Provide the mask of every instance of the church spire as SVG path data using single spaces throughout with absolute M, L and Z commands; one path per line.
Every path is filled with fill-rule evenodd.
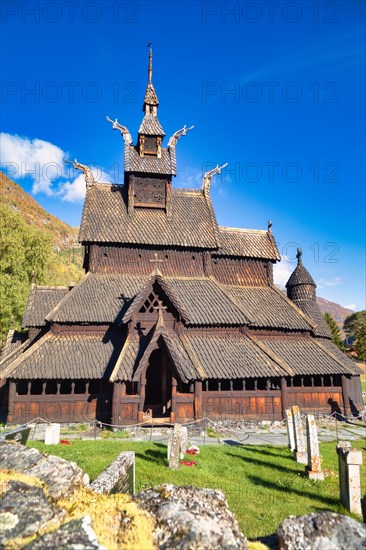
M 148 82 L 145 94 L 143 107 L 143 111 L 148 115 L 152 115 L 156 116 L 159 103 L 157 95 L 154 87 L 152 81 L 152 71 L 153 73 L 152 61 L 153 57 L 152 52 L 151 41 L 148 45 L 149 49 L 148 74 Z
M 152 50 L 151 43 L 150 41 L 148 45 L 149 49 L 149 56 L 148 73 L 148 84 L 152 84 Z

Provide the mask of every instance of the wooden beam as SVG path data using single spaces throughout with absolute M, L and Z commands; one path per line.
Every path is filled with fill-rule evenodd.
M 342 375 L 341 377 L 342 389 L 343 402 L 344 406 L 344 411 L 347 416 L 351 414 L 350 402 L 349 391 L 349 379 L 346 375 Z
M 281 383 L 280 387 L 281 391 L 281 409 L 282 417 L 285 419 L 288 400 L 287 399 L 287 384 L 286 379 L 287 378 L 283 377 L 281 379 Z
M 202 381 L 196 379 L 195 384 L 194 405 L 194 409 L 195 419 L 197 420 L 201 418 L 202 418 Z

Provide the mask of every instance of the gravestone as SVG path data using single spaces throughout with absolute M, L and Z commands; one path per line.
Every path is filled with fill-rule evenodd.
M 0 442 L 5 441 L 15 441 L 22 444 L 22 445 L 26 445 L 29 435 L 31 428 L 27 426 L 18 428 L 10 431 L 4 432 L 0 434 Z
M 132 451 L 124 451 L 91 483 L 90 487 L 96 492 L 104 494 L 120 493 L 135 494 L 135 453 Z
M 60 424 L 58 423 L 54 423 L 46 426 L 45 435 L 45 439 L 44 441 L 46 445 L 52 445 L 59 444 L 60 440 Z
M 292 412 L 291 409 L 286 409 L 286 422 L 288 438 L 288 446 L 292 452 L 295 450 L 294 428 Z
M 180 459 L 184 459 L 188 446 L 188 431 L 187 427 L 183 426 L 181 427 L 180 436 Z
M 339 469 L 340 499 L 346 508 L 352 513 L 362 515 L 361 499 L 360 466 L 362 463 L 362 451 L 351 448 L 351 443 L 342 441 L 337 444 L 337 449 Z
M 293 423 L 294 429 L 295 448 L 294 455 L 297 462 L 303 464 L 307 464 L 308 460 L 307 456 L 305 439 L 302 425 L 302 421 L 299 406 L 292 406 Z
M 176 423 L 174 426 L 173 430 L 171 443 L 169 457 L 169 469 L 178 469 L 179 465 L 179 461 L 181 442 L 181 430 L 182 426 L 180 424 Z
M 307 442 L 308 464 L 306 468 L 306 472 L 309 478 L 313 480 L 324 480 L 324 474 L 321 469 L 321 458 L 319 450 L 317 427 L 315 422 L 314 415 L 308 414 L 306 418 L 307 434 Z

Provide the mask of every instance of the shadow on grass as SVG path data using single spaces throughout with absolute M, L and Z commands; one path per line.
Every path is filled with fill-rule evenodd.
M 159 463 L 163 462 L 167 460 L 167 448 L 164 444 L 155 443 L 154 446 L 158 449 L 148 449 L 144 451 L 138 451 L 140 452 L 135 451 L 135 455 L 141 459 L 148 462 Z
M 253 485 L 257 485 L 273 491 L 296 494 L 301 497 L 320 502 L 333 508 L 338 505 L 338 501 L 336 498 L 326 497 L 316 494 L 291 487 L 285 487 L 273 481 L 265 480 L 257 476 L 249 475 L 248 474 L 247 478 Z
M 230 456 L 256 465 L 261 465 L 263 466 L 272 468 L 277 470 L 281 472 L 295 474 L 293 473 L 297 473 L 296 469 L 289 468 L 284 466 L 282 466 L 273 462 L 262 460 L 259 458 L 255 458 L 247 456 L 242 456 L 231 453 L 227 453 L 229 457 Z
M 251 452 L 257 454 L 263 454 L 268 456 L 279 457 L 282 459 L 293 460 L 293 456 L 287 447 L 281 447 L 261 446 L 257 446 L 244 445 L 241 444 L 237 445 L 232 446 L 238 446 L 246 452 Z

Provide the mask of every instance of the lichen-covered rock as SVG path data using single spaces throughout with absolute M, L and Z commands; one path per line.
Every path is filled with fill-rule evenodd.
M 26 474 L 36 477 L 46 484 L 48 488 L 48 493 L 50 497 L 57 499 L 72 492 L 76 486 L 89 483 L 89 478 L 74 462 L 70 462 L 61 458 L 49 455 L 42 454 L 38 450 L 17 444 L 0 443 L 0 460 L 1 468 Z
M 284 550 L 366 550 L 366 525 L 363 524 L 349 517 L 326 511 L 297 517 L 291 516 L 284 521 L 277 530 L 278 537 L 279 549 Z
M 156 525 L 154 532 L 154 540 L 160 549 L 168 549 L 172 548 L 182 550 L 187 549 L 224 548 L 247 549 L 246 539 L 240 531 L 237 521 L 229 509 L 224 495 L 220 490 L 200 489 L 192 487 L 178 487 L 169 484 L 165 484 L 156 488 L 143 491 L 137 494 L 135 498 L 141 507 L 149 512 L 155 517 Z
M 66 515 L 65 511 L 53 505 L 46 497 L 42 488 L 29 485 L 20 481 L 7 481 L 6 485 L 0 501 L 0 545 L 4 545 L 10 541 L 19 541 L 19 548 L 22 541 L 35 534 L 47 526 L 57 526 L 58 522 Z
M 71 521 L 61 526 L 60 528 L 39 537 L 24 547 L 28 550 L 43 550 L 46 548 L 54 548 L 58 550 L 105 550 L 105 548 L 99 544 L 97 537 L 91 525 L 91 518 L 88 516 Z

